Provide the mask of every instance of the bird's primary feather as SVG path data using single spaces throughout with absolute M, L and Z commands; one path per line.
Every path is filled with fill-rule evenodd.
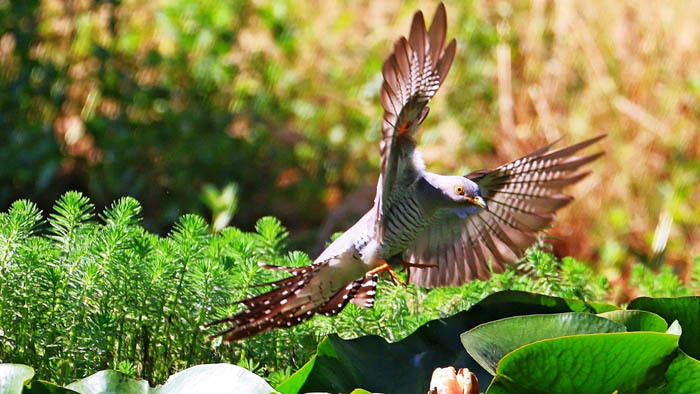
M 590 172 L 578 172 L 579 168 L 600 156 L 600 153 L 579 157 L 573 155 L 604 137 L 600 136 L 550 153 L 551 145 L 492 170 L 481 170 L 465 176 L 480 185 L 481 194 L 488 204 L 489 211 L 466 212 L 469 208 L 446 208 L 437 213 L 434 220 L 404 253 L 404 259 L 415 264 L 434 265 L 434 268 L 410 269 L 410 278 L 412 283 L 428 287 L 460 285 L 474 279 L 487 279 L 491 271 L 502 272 L 506 264 L 519 258 L 524 250 L 535 241 L 537 232 L 550 226 L 556 210 L 565 206 L 574 199 L 562 193 L 562 188 L 582 180 Z
M 453 61 L 456 49 L 456 43 L 454 39 L 445 47 L 447 20 L 444 5 L 440 4 L 437 9 L 430 28 L 426 30 L 423 14 L 419 11 L 414 15 L 408 40 L 402 36 L 395 44 L 393 53 L 386 60 L 382 69 L 384 80 L 380 94 L 384 114 L 382 126 L 382 139 L 380 143 L 380 174 L 375 201 L 376 209 L 375 230 L 379 237 L 383 237 L 384 225 L 382 217 L 396 198 L 395 192 L 403 193 L 401 189 L 410 185 L 419 177 L 422 169 L 415 166 L 414 153 L 416 142 L 413 136 L 428 112 L 427 105 L 442 84 Z

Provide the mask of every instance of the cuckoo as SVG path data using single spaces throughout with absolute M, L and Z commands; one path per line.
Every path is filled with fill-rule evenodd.
M 563 188 L 579 181 L 590 173 L 580 169 L 603 154 L 576 155 L 599 140 L 601 136 L 567 147 L 554 150 L 548 145 L 523 157 L 490 170 L 481 170 L 462 176 L 441 175 L 427 171 L 416 147 L 415 134 L 428 113 L 428 104 L 446 78 L 456 51 L 455 39 L 446 44 L 446 11 L 440 4 L 427 30 L 421 11 L 414 14 L 408 38 L 402 37 L 394 44 L 393 52 L 382 65 L 383 82 L 380 95 L 384 113 L 380 146 L 380 172 L 373 206 L 353 226 L 334 241 L 307 267 L 283 267 L 260 264 L 266 268 L 285 271 L 292 275 L 268 284 L 273 290 L 238 302 L 245 307 L 241 312 L 208 324 L 230 324 L 212 337 L 223 336 L 226 341 L 235 341 L 273 329 L 294 326 L 316 314 L 335 315 L 349 303 L 368 308 L 373 306 L 379 274 L 386 272 L 396 278 L 392 269 L 405 267 L 409 283 L 427 287 L 457 286 L 475 279 L 487 279 L 491 272 L 502 272 L 506 264 L 520 258 L 524 250 L 535 241 L 538 232 L 550 226 L 556 211 L 572 201 L 572 197 L 563 193 Z

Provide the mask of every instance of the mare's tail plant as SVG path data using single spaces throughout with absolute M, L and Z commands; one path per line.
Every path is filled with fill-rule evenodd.
M 173 373 L 198 364 L 225 362 L 241 365 L 269 379 L 274 385 L 302 366 L 313 355 L 319 342 L 328 334 L 335 333 L 346 339 L 375 333 L 395 342 L 409 335 L 424 322 L 464 310 L 493 292 L 506 289 L 529 291 L 589 300 L 604 298 L 608 284 L 585 265 L 569 258 L 560 261 L 538 248 L 531 249 L 518 266 L 512 266 L 487 281 L 475 281 L 458 288 L 422 289 L 381 279 L 378 288 L 380 295 L 370 311 L 351 305 L 335 317 L 319 316 L 297 327 L 269 332 L 231 345 L 206 339 L 214 332 L 201 330 L 201 324 L 235 313 L 242 307 L 234 302 L 265 290 L 257 284 L 278 280 L 283 273 L 262 269 L 259 262 L 275 265 L 300 266 L 312 263 L 304 252 L 286 252 L 287 231 L 276 218 L 261 218 L 252 233 L 228 226 L 215 233 L 199 215 L 184 215 L 166 238 L 148 232 L 141 226 L 141 205 L 129 196 L 118 200 L 100 214 L 81 193 L 69 192 L 60 198 L 46 220 L 34 204 L 24 200 L 16 201 L 7 212 L 0 213 L 0 362 L 15 362 L 34 366 L 37 377 L 64 384 L 103 369 L 114 369 L 160 384 Z
M 185 215 L 175 225 L 170 235 L 164 238 L 148 233 L 141 225 L 141 205 L 130 197 L 120 199 L 99 215 L 86 197 L 76 192 L 69 192 L 60 198 L 46 222 L 34 203 L 23 200 L 15 202 L 8 211 L 0 214 L 0 361 L 33 365 L 39 377 L 65 383 L 102 369 L 118 369 L 147 379 L 155 383 L 186 367 L 206 362 L 239 362 L 246 349 L 268 365 L 280 364 L 278 348 L 294 341 L 267 336 L 236 346 L 218 346 L 209 342 L 199 326 L 235 308 L 234 301 L 252 292 L 248 284 L 274 279 L 274 273 L 264 272 L 256 263 L 261 259 L 277 264 L 305 264 L 309 258 L 299 253 L 283 256 L 286 233 L 277 219 L 264 218 L 257 224 L 258 233 L 246 233 L 234 228 L 224 229 L 220 234 L 212 235 L 206 222 L 196 215 Z M 266 367 L 265 372 L 272 372 L 275 367 Z

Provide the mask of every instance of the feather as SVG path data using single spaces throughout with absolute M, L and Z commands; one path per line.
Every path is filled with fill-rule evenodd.
M 583 179 L 589 172 L 577 172 L 580 168 L 600 157 L 602 152 L 578 157 L 574 154 L 604 138 L 599 136 L 571 146 L 551 151 L 553 143 L 492 170 L 480 170 L 465 176 L 479 185 L 482 197 L 489 207 L 488 211 L 450 208 L 441 210 L 431 224 L 425 228 L 413 244 L 404 254 L 407 261 L 424 265 L 435 264 L 436 268 L 410 268 L 410 279 L 412 283 L 429 287 L 461 284 L 476 278 L 486 279 L 490 274 L 489 265 L 498 273 L 508 263 L 522 256 L 523 251 L 535 241 L 538 232 L 550 226 L 557 210 L 569 204 L 574 198 L 562 193 L 562 189 Z M 461 253 L 453 253 L 453 244 L 461 245 Z
M 447 47 L 443 49 L 446 38 L 447 20 L 444 5 L 440 4 L 437 8 L 430 27 L 427 31 L 423 13 L 419 11 L 413 17 L 408 38 L 400 37 L 394 45 L 393 52 L 383 64 L 382 73 L 384 79 L 380 96 L 384 114 L 382 128 L 380 174 L 375 201 L 377 208 L 375 212 L 375 233 L 383 237 L 386 212 L 394 197 L 394 190 L 400 190 L 412 182 L 422 173 L 423 169 L 415 167 L 413 158 L 415 146 L 414 134 L 428 113 L 427 105 L 442 84 L 448 72 L 455 54 L 456 43 L 453 39 Z

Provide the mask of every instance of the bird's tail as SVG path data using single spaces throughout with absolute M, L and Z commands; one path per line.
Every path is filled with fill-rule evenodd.
M 259 334 L 275 328 L 293 327 L 317 313 L 329 316 L 338 314 L 350 301 L 362 307 L 372 307 L 376 293 L 377 275 L 365 276 L 344 285 L 341 289 L 334 292 L 321 285 L 323 277 L 331 268 L 329 260 L 302 267 L 280 267 L 260 264 L 265 268 L 288 272 L 294 276 L 263 284 L 267 286 L 275 286 L 272 290 L 256 296 L 239 301 L 246 309 L 227 317 L 208 323 L 203 327 L 208 327 L 229 323 L 233 325 L 210 336 L 210 340 L 223 335 L 226 342 L 232 342 Z

